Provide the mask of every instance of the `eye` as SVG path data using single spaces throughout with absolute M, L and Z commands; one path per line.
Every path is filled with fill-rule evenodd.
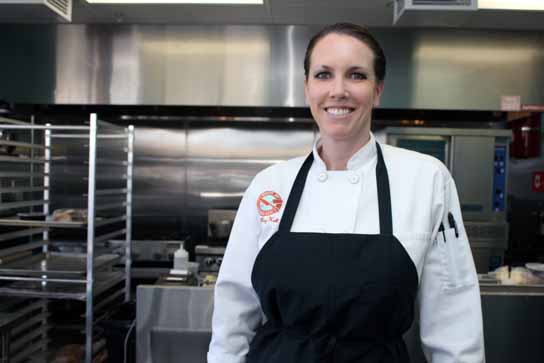
M 319 79 L 327 79 L 331 78 L 331 73 L 328 71 L 323 71 L 316 73 L 314 76 L 314 78 Z
M 358 72 L 354 72 L 350 74 L 350 78 L 354 80 L 366 80 L 368 78 L 365 73 Z

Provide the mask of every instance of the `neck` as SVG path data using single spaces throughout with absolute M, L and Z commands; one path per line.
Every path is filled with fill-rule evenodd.
M 327 166 L 327 170 L 346 170 L 348 162 L 354 154 L 369 142 L 370 138 L 370 134 L 368 133 L 356 143 L 351 140 L 340 140 L 322 139 L 322 142 L 318 152 L 320 156 Z

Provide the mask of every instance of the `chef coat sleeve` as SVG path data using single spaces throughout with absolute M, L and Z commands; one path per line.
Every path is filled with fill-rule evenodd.
M 235 219 L 215 287 L 214 296 L 214 310 L 212 320 L 212 337 L 207 356 L 209 363 L 240 363 L 245 362 L 250 342 L 255 334 L 255 330 L 260 323 L 262 315 L 259 301 L 251 282 L 251 273 L 258 250 L 258 239 L 260 231 L 260 224 L 256 204 L 255 179 L 244 194 Z
M 440 182 L 436 189 L 437 200 L 433 207 L 434 227 L 431 243 L 428 248 L 421 276 L 419 295 L 420 331 L 423 351 L 429 363 L 481 363 L 485 362 L 481 300 L 478 279 L 469 243 L 462 219 L 459 200 L 455 183 L 446 169 L 444 182 Z M 451 212 L 457 224 L 459 237 L 455 237 L 455 230 L 449 227 L 448 212 Z M 445 228 L 445 233 L 438 232 L 441 221 Z M 446 241 L 442 238 L 446 235 Z

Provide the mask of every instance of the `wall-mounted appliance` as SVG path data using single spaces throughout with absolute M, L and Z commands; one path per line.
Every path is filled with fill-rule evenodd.
M 392 145 L 432 155 L 442 161 L 450 171 L 455 181 L 459 196 L 464 222 L 470 241 L 478 272 L 485 272 L 502 264 L 508 239 L 508 224 L 506 220 L 507 200 L 509 142 L 511 137 L 511 130 L 497 129 L 473 129 L 406 127 L 389 127 L 377 133 L 377 137 Z
M 443 19 L 444 24 L 448 24 L 457 19 L 459 21 L 468 15 L 467 11 L 474 12 L 478 10 L 478 4 L 477 0 L 394 0 L 394 17 L 393 24 L 402 25 L 437 25 L 437 17 Z
M 72 12 L 73 0 L 0 0 L 0 21 L 9 21 L 15 23 L 40 22 L 41 23 L 58 23 L 71 22 Z

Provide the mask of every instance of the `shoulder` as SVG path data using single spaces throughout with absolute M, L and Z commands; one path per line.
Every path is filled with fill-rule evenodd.
M 254 179 L 253 183 L 257 185 L 277 185 L 288 182 L 295 177 L 307 156 L 302 156 L 296 158 L 290 159 L 270 166 L 264 169 L 257 174 Z
M 282 198 L 286 198 L 291 188 L 295 178 L 306 157 L 307 156 L 302 156 L 277 163 L 266 168 L 261 171 L 255 176 L 248 189 L 249 193 L 256 197 L 264 193 L 270 192 L 279 194 Z
M 418 152 L 389 145 L 385 144 L 380 144 L 383 151 L 385 161 L 389 172 L 405 175 L 405 176 L 412 175 L 425 178 L 437 178 L 442 180 L 442 182 L 447 182 L 451 178 L 451 174 L 445 165 L 438 159 L 432 156 Z
M 306 157 L 302 156 L 272 165 L 259 172 L 254 178 L 246 191 L 242 203 L 248 208 L 239 208 L 248 211 L 260 218 L 260 222 L 272 222 L 265 225 L 270 226 L 277 226 L 277 223 L 281 217 L 288 197 L 297 174 Z

